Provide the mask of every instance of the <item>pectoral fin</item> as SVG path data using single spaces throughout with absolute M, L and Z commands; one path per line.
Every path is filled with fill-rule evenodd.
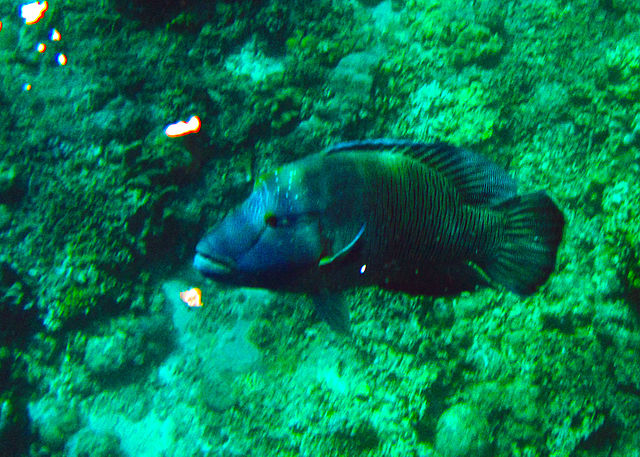
M 339 333 L 346 334 L 350 334 L 349 310 L 345 295 L 342 293 L 331 292 L 324 290 L 319 293 L 311 297 L 315 305 L 317 311 L 321 319 L 328 323 L 331 329 Z
M 364 223 L 354 238 L 350 242 L 337 252 L 333 255 L 322 257 L 319 261 L 319 266 L 326 266 L 343 257 L 354 247 L 363 234 L 367 223 Z

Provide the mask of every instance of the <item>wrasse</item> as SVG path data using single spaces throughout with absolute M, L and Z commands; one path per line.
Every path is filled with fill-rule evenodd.
M 419 143 L 400 140 L 379 139 L 336 144 L 327 150 L 285 165 L 258 178 L 248 199 L 232 211 L 197 244 L 194 265 L 203 275 L 225 283 L 317 294 L 323 291 L 339 291 L 350 287 L 372 285 L 408 293 L 439 296 L 455 294 L 481 286 L 502 287 L 521 295 L 532 294 L 545 283 L 555 267 L 557 250 L 563 236 L 564 215 L 544 191 L 517 196 L 515 181 L 498 165 L 471 151 L 442 143 Z

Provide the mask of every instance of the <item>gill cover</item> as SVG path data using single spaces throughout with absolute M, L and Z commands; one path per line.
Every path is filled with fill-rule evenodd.
M 320 259 L 318 265 L 322 267 L 333 263 L 345 257 L 356 245 L 361 238 L 365 231 L 366 223 L 363 223 L 360 229 L 352 239 L 345 244 L 343 240 L 342 245 L 334 239 L 331 245 L 330 253 L 328 253 Z

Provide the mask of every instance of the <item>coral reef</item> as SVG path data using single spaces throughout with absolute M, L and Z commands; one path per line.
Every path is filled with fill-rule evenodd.
M 640 189 L 637 184 L 640 148 L 640 2 L 633 0 L 511 2 L 414 0 L 223 1 L 97 2 L 65 0 L 53 3 L 38 24 L 25 25 L 14 2 L 0 0 L 0 151 L 0 454 L 8 456 L 314 455 L 333 456 L 635 456 L 640 445 Z M 265 171 L 340 140 L 393 136 L 424 141 L 446 141 L 478 150 L 509 170 L 523 192 L 545 188 L 564 211 L 567 225 L 556 271 L 547 285 L 528 299 L 489 289 L 447 298 L 413 297 L 372 288 L 345 292 L 351 315 L 351 334 L 339 335 L 319 319 L 308 296 L 223 287 L 196 276 L 190 267 L 194 245 L 204 232 L 247 194 L 254 179 Z M 203 125 L 199 134 L 168 139 L 164 126 L 197 114 Z M 201 287 L 204 306 L 193 310 L 179 300 L 180 291 Z M 67 66 L 57 64 L 57 53 L 67 54 Z M 61 33 L 61 41 L 50 39 L 54 28 Z

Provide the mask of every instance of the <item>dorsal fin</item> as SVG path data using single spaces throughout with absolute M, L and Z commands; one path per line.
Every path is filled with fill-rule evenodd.
M 465 203 L 476 205 L 495 205 L 515 196 L 517 188 L 515 181 L 499 166 L 483 156 L 463 148 L 455 147 L 443 142 L 433 143 L 423 143 L 406 140 L 382 139 L 367 140 L 339 143 L 329 148 L 325 153 L 330 154 L 341 152 L 388 152 L 402 154 L 412 157 L 439 172 L 449 179 L 456 188 Z

